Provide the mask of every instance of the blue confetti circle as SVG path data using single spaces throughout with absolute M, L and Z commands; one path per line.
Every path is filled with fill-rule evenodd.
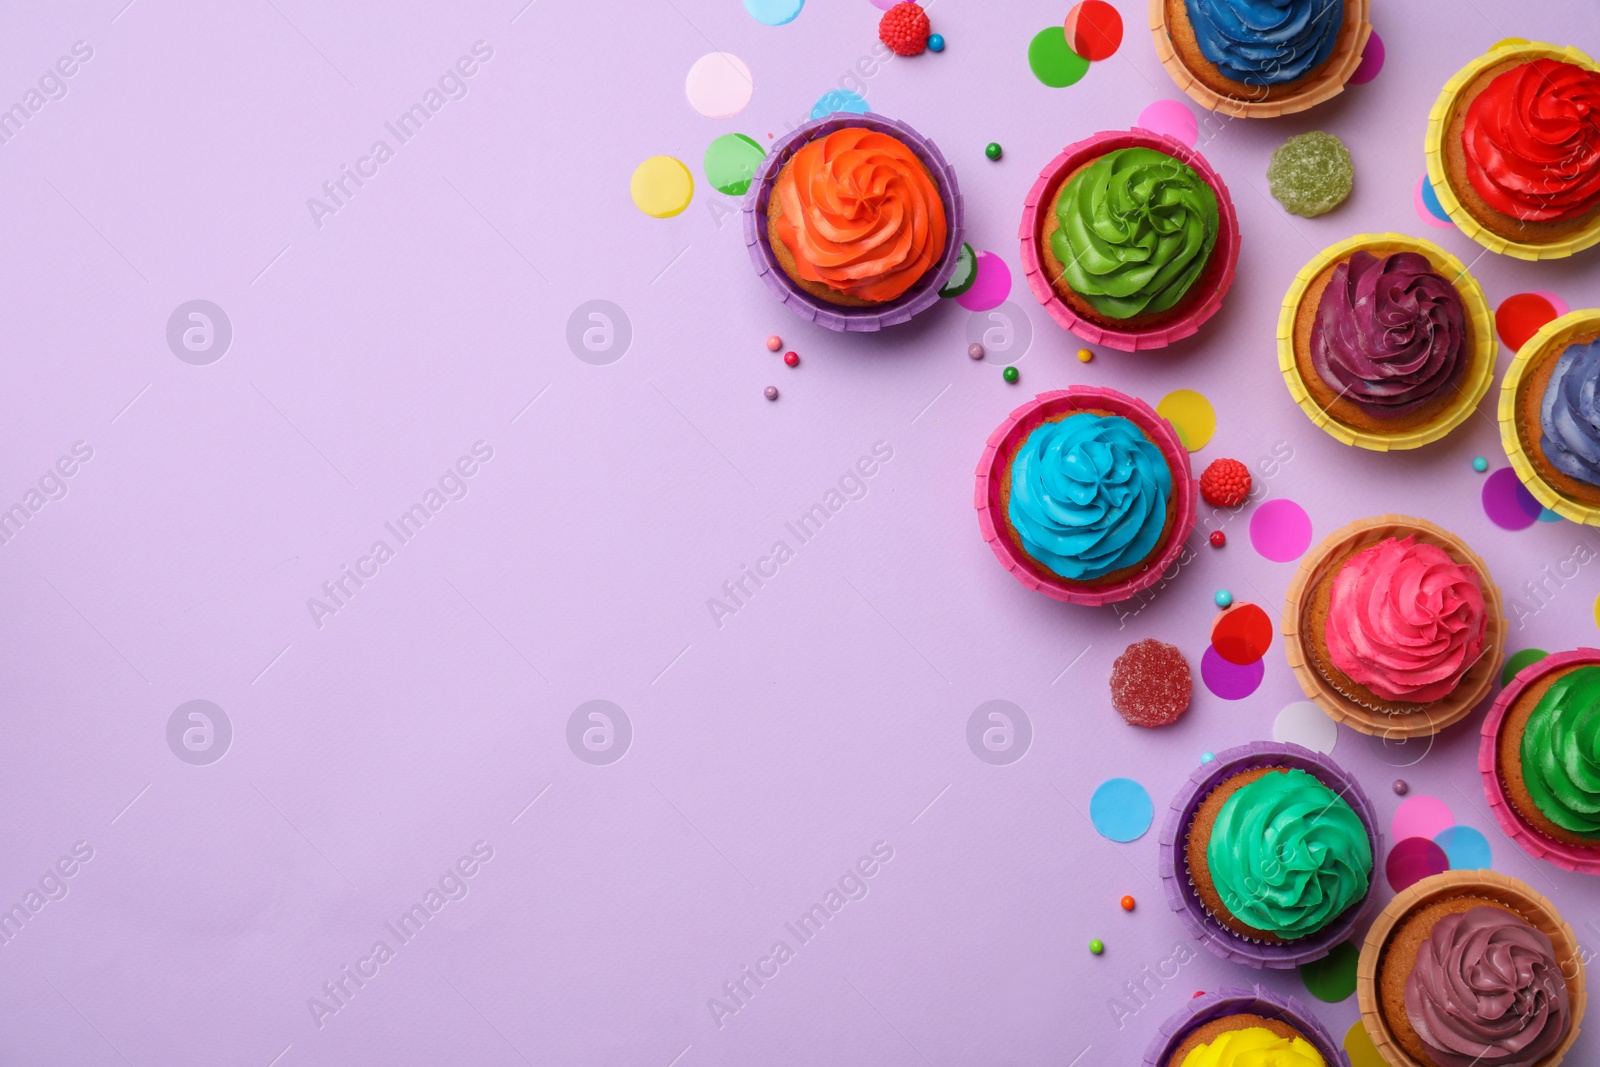
M 744 5 L 750 15 L 763 24 L 776 26 L 788 23 L 799 15 L 804 5 L 805 0 L 744 0 Z
M 1444 222 L 1452 221 L 1439 200 L 1436 192 L 1429 179 L 1424 178 L 1421 189 L 1422 200 L 1425 206 L 1434 217 Z
M 1113 778 L 1102 783 L 1095 791 L 1090 800 L 1090 818 L 1097 832 L 1112 841 L 1129 842 L 1137 839 L 1147 832 L 1153 822 L 1154 808 L 1149 792 L 1139 782 L 1126 778 Z
M 856 92 L 843 89 L 834 89 L 824 94 L 813 107 L 810 116 L 813 120 L 823 118 L 833 113 L 844 112 L 858 114 L 866 114 L 870 109 L 865 99 Z
M 1485 835 L 1471 826 L 1456 825 L 1441 831 L 1433 840 L 1445 852 L 1452 870 L 1475 870 L 1492 868 L 1492 849 Z

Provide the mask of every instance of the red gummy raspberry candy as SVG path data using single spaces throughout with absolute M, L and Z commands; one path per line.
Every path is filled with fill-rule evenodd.
M 1110 685 L 1113 707 L 1132 726 L 1157 727 L 1174 723 L 1189 707 L 1193 687 L 1191 671 L 1181 652 L 1174 646 L 1152 639 L 1147 639 L 1129 646 L 1113 663 Z
M 1201 475 L 1201 493 L 1206 502 L 1216 507 L 1231 508 L 1238 507 L 1246 501 L 1252 486 L 1252 481 L 1248 468 L 1239 461 L 1231 459 L 1220 459 L 1211 463 Z
M 906 0 L 890 8 L 880 20 L 879 33 L 880 40 L 899 56 L 915 56 L 925 51 L 931 28 L 929 17 L 918 4 Z

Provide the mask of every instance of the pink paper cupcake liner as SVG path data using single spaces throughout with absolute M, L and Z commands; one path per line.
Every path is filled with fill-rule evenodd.
M 1326 957 L 1336 945 L 1349 939 L 1362 916 L 1370 907 L 1383 870 L 1382 839 L 1375 807 L 1355 779 L 1324 755 L 1291 743 L 1255 742 L 1225 751 L 1193 771 L 1172 801 L 1160 837 L 1160 871 L 1169 905 L 1181 918 L 1189 930 L 1220 958 L 1257 968 L 1289 969 Z M 1226 778 L 1261 766 L 1305 770 L 1346 800 L 1366 829 L 1372 844 L 1374 864 L 1366 895 L 1326 927 L 1312 935 L 1282 944 L 1255 941 L 1231 930 L 1210 915 L 1201 902 L 1189 875 L 1185 849 L 1188 831 L 1203 800 Z
M 1143 1067 L 1169 1067 L 1169 1061 L 1176 1051 L 1196 1029 L 1222 1018 L 1242 1014 L 1251 1014 L 1285 1023 L 1300 1032 L 1317 1050 L 1329 1067 L 1350 1067 L 1349 1057 L 1333 1036 L 1307 1006 L 1295 998 L 1278 994 L 1256 984 L 1248 988 L 1226 988 L 1195 998 L 1164 1022 L 1144 1054 Z
M 1155 349 L 1196 333 L 1201 325 L 1217 312 L 1234 279 L 1241 245 L 1236 212 L 1225 183 L 1201 154 L 1168 136 L 1136 127 L 1126 132 L 1101 132 L 1067 147 L 1043 169 L 1027 197 L 1019 234 L 1023 267 L 1031 292 L 1055 321 L 1087 342 L 1125 351 Z M 1146 147 L 1165 153 L 1195 169 L 1216 193 L 1219 210 L 1219 234 L 1209 262 L 1185 299 L 1189 302 L 1183 317 L 1139 330 L 1108 327 L 1082 317 L 1056 293 L 1046 273 L 1038 247 L 1038 237 L 1065 177 L 1081 166 L 1109 152 L 1130 147 Z
M 1574 650 L 1550 655 L 1525 667 L 1498 696 L 1482 726 L 1478 764 L 1487 800 L 1496 821 L 1504 832 L 1531 856 L 1547 861 L 1565 870 L 1600 876 L 1600 845 L 1589 847 L 1571 845 L 1548 837 L 1526 821 L 1510 802 L 1498 766 L 1498 734 L 1511 708 L 1526 690 L 1552 672 L 1568 667 L 1590 664 L 1600 665 L 1600 649 L 1581 647 Z
M 839 113 L 804 124 L 775 142 L 753 177 L 754 195 L 747 198 L 743 210 L 745 242 L 758 275 L 786 306 L 806 320 L 839 332 L 870 332 L 901 323 L 939 302 L 939 290 L 944 287 L 955 269 L 962 243 L 964 207 L 955 172 L 935 144 L 904 123 L 871 113 L 862 115 Z M 767 214 L 772 186 L 781 169 L 806 142 L 848 128 L 864 128 L 892 136 L 906 144 L 928 168 L 937 183 L 947 212 L 947 242 L 937 265 L 894 301 L 868 307 L 845 307 L 822 300 L 796 285 L 779 265 L 769 243 Z
M 1004 567 L 1022 584 L 1055 599 L 1087 606 L 1099 606 L 1124 601 L 1156 583 L 1177 561 L 1195 525 L 1197 489 L 1190 466 L 1189 455 L 1171 425 L 1144 402 L 1110 389 L 1077 386 L 1040 394 L 1012 412 L 989 437 L 977 467 L 975 499 L 982 535 Z M 1006 520 L 1000 505 L 1000 490 L 1006 462 L 1027 435 L 1049 417 L 1069 410 L 1104 410 L 1131 420 L 1158 445 L 1173 474 L 1175 521 L 1164 548 L 1131 577 L 1113 584 L 1089 585 L 1065 579 L 1025 556 L 1005 533 Z

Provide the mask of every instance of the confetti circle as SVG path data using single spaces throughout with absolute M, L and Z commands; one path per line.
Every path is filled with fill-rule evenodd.
M 1503 668 L 1501 676 L 1501 683 L 1503 687 L 1509 685 L 1514 677 L 1526 667 L 1546 657 L 1550 654 L 1544 650 L 1536 648 L 1528 648 L 1513 653 L 1507 660 Z
M 1429 838 L 1413 837 L 1399 841 L 1390 852 L 1386 861 L 1385 870 L 1388 881 L 1396 893 L 1423 879 L 1449 870 L 1448 857 L 1442 848 Z
M 1556 309 L 1544 295 L 1537 293 L 1523 293 L 1507 297 L 1495 311 L 1496 330 L 1501 340 L 1514 352 L 1518 351 L 1542 326 L 1558 317 Z
M 1537 521 L 1545 523 L 1551 523 L 1564 521 L 1563 517 L 1557 513 L 1546 507 L 1542 508 Z
M 1301 701 L 1289 705 L 1280 712 L 1274 721 L 1272 733 L 1274 741 L 1298 744 L 1309 749 L 1327 754 L 1334 750 L 1338 736 L 1337 724 L 1313 702 Z
M 1113 5 L 1102 0 L 1082 0 L 1069 11 L 1064 24 L 1064 36 L 1073 51 L 1088 61 L 1101 61 L 1114 55 L 1120 46 L 1123 36 L 1123 23 L 1120 14 Z
M 1568 304 L 1558 295 L 1549 291 L 1533 291 L 1533 295 L 1541 296 L 1553 307 L 1558 317 L 1568 314 L 1571 310 Z
M 713 140 L 706 150 L 702 166 L 708 184 L 719 192 L 734 196 L 743 195 L 750 187 L 754 174 L 765 154 L 764 148 L 752 138 L 742 134 L 725 134 Z
M 1157 413 L 1171 423 L 1188 451 L 1193 452 L 1200 450 L 1211 440 L 1216 428 L 1216 415 L 1213 406 L 1203 394 L 1190 389 L 1180 389 L 1167 394 L 1156 406 Z
M 985 251 L 978 254 L 975 280 L 968 290 L 955 298 L 957 303 L 968 311 L 983 312 L 996 308 L 1006 300 L 1012 288 L 1012 275 L 1006 262 L 997 254 Z
M 1113 841 L 1130 842 L 1139 838 L 1148 830 L 1153 821 L 1154 809 L 1150 794 L 1139 782 L 1127 778 L 1111 778 L 1097 787 L 1090 800 L 1090 818 L 1097 832 Z
M 689 101 L 696 111 L 707 117 L 719 119 L 732 117 L 746 108 L 753 94 L 753 77 L 747 64 L 735 54 L 726 52 L 713 52 L 700 57 L 691 67 L 686 78 L 685 89 Z
M 1349 941 L 1335 946 L 1325 958 L 1301 965 L 1298 969 L 1305 987 L 1312 995 L 1325 1002 L 1336 1003 L 1348 999 L 1356 990 L 1359 949 Z
M 1388 1067 L 1387 1061 L 1379 1054 L 1368 1033 L 1363 1022 L 1357 1020 L 1347 1032 L 1343 1041 L 1343 1046 L 1350 1059 L 1350 1067 Z
M 1541 513 L 1542 507 L 1517 477 L 1514 469 L 1508 467 L 1493 471 L 1484 482 L 1481 496 L 1482 506 L 1489 519 L 1501 528 L 1514 531 L 1524 529 L 1533 524 Z
M 1222 613 L 1216 618 L 1211 631 L 1211 643 L 1221 657 L 1236 665 L 1247 665 L 1260 659 L 1270 646 L 1273 632 L 1272 622 L 1264 610 L 1255 604 L 1241 603 Z
M 1063 26 L 1050 26 L 1039 32 L 1032 40 L 1028 49 L 1028 61 L 1034 75 L 1045 85 L 1055 88 L 1067 87 L 1079 81 L 1089 69 L 1089 61 L 1074 51 L 1068 43 Z
M 1456 820 L 1448 805 L 1437 797 L 1426 795 L 1415 795 L 1401 802 L 1392 820 L 1391 829 L 1395 841 L 1410 838 L 1426 838 L 1430 840 L 1444 830 L 1456 824 Z
M 796 18 L 802 10 L 805 0 L 744 0 L 744 5 L 748 13 L 759 22 L 773 26 L 786 24 Z
M 820 119 L 834 113 L 866 114 L 870 109 L 865 99 L 859 94 L 851 90 L 835 89 L 824 94 L 813 107 L 810 114 L 811 119 Z
M 694 183 L 691 172 L 681 161 L 669 156 L 654 156 L 641 163 L 632 175 L 630 188 L 633 201 L 640 210 L 651 217 L 664 218 L 675 216 L 685 210 L 692 200 Z
M 1215 648 L 1208 647 L 1202 655 L 1201 672 L 1202 679 L 1208 690 L 1220 698 L 1227 700 L 1241 700 L 1253 694 L 1259 686 L 1264 676 L 1264 661 L 1259 659 L 1252 664 L 1240 665 L 1231 663 L 1218 654 Z
M 1167 99 L 1156 101 L 1141 111 L 1134 125 L 1168 136 L 1191 148 L 1195 146 L 1198 136 L 1198 123 L 1193 111 L 1187 106 L 1179 101 Z
M 1380 72 L 1384 64 L 1385 50 L 1382 40 L 1378 33 L 1374 30 L 1370 35 L 1359 64 L 1347 81 L 1351 84 L 1364 84 L 1373 80 Z
M 1423 174 L 1414 189 L 1413 208 L 1420 219 L 1431 226 L 1438 228 L 1453 228 L 1454 224 L 1450 219 L 1439 202 L 1426 174 Z
M 1451 870 L 1471 870 L 1490 869 L 1492 865 L 1492 851 L 1489 841 L 1481 832 L 1470 826 L 1458 825 L 1445 829 L 1434 838 L 1435 843 L 1444 850 Z
M 1249 532 L 1252 545 L 1263 557 L 1276 562 L 1291 562 L 1303 555 L 1312 540 L 1312 526 L 1308 515 L 1300 505 L 1286 498 L 1266 502 L 1256 509 L 1251 518 Z

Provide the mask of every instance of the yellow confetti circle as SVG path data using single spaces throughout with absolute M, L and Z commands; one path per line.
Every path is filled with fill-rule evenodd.
M 1597 627 L 1600 627 L 1600 596 L 1597 596 L 1594 607 L 1594 617 L 1596 621 Z
M 656 218 L 667 218 L 679 214 L 687 208 L 692 200 L 694 185 L 692 174 L 686 165 L 672 156 L 654 156 L 641 163 L 632 175 L 630 190 L 634 203 L 643 213 Z
M 1216 414 L 1209 400 L 1199 392 L 1185 389 L 1169 393 L 1157 405 L 1156 412 L 1171 423 L 1188 451 L 1195 452 L 1204 447 L 1213 437 L 1216 427 Z
M 1350 1057 L 1351 1067 L 1387 1067 L 1386 1062 L 1378 1052 L 1362 1022 L 1358 1021 L 1351 1026 L 1344 1039 L 1344 1048 Z
M 1525 45 L 1529 43 L 1526 39 L 1517 37 L 1507 37 L 1495 43 L 1490 50 L 1506 47 Z

